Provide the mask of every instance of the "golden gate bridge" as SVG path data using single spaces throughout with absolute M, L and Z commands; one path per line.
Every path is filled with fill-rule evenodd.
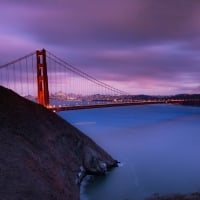
M 38 103 L 53 111 L 57 111 L 77 109 L 91 108 L 115 106 L 121 106 L 137 104 L 152 103 L 166 103 L 161 101 L 132 101 L 127 92 L 120 90 L 105 83 L 78 69 L 69 63 L 59 58 L 50 52 L 43 49 L 24 56 L 6 64 L 0 66 L 0 85 L 1 85 L 14 91 L 20 95 Z
M 0 85 L 13 90 L 20 95 L 29 99 L 37 102 L 50 109 L 57 111 L 57 110 L 78 109 L 89 107 L 100 107 L 100 106 L 112 104 L 123 95 L 127 95 L 127 93 L 111 86 L 98 80 L 86 73 L 76 68 L 72 65 L 56 56 L 50 52 L 43 49 L 24 56 L 4 65 L 0 66 Z

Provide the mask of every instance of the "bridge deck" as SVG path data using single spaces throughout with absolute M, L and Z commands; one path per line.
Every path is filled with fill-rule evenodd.
M 200 105 L 200 100 L 193 101 L 191 100 L 157 100 L 152 100 L 150 101 L 141 101 L 117 103 L 101 104 L 91 105 L 87 105 L 69 106 L 51 107 L 47 108 L 50 110 L 56 112 L 72 110 L 88 109 L 97 108 L 111 107 L 124 106 L 136 105 L 153 104 L 166 104 L 164 103 L 173 104 L 190 105 Z

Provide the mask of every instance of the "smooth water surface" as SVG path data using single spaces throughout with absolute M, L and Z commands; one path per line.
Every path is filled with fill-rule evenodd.
M 107 176 L 94 178 L 82 187 L 81 200 L 140 200 L 152 195 L 154 193 L 166 194 L 179 192 L 182 193 L 200 191 L 200 107 L 196 107 L 173 105 L 138 105 L 140 106 L 117 107 L 62 112 L 58 114 L 71 123 L 93 139 L 97 143 L 113 156 L 113 157 L 121 162 L 120 167 L 116 168 L 107 174 Z

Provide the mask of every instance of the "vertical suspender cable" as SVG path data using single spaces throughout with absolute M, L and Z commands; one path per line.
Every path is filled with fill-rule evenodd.
M 8 72 L 7 68 L 5 69 L 6 73 L 6 86 L 8 89 L 8 74 L 7 70 Z
M 2 85 L 2 69 L 0 69 L 0 85 Z
M 15 92 L 17 90 L 16 85 L 16 74 L 15 67 L 15 63 L 13 63 L 13 78 L 12 78 L 14 83 L 14 87 L 13 88 Z
M 20 92 L 23 97 L 23 83 L 22 72 L 21 59 L 19 62 L 19 69 L 20 77 L 20 81 L 21 91 Z
M 29 75 L 28 68 L 28 64 L 27 59 L 29 58 L 26 58 L 26 63 L 25 61 L 26 69 L 26 75 L 27 89 L 28 91 L 27 90 L 29 96 L 30 93 L 29 92 L 30 92 L 29 89 Z
M 31 70 L 33 71 L 29 72 L 32 74 L 32 82 L 31 80 L 32 84 L 32 93 L 34 93 L 35 92 L 36 92 L 35 87 L 35 82 L 34 69 L 34 63 L 33 59 L 34 59 L 32 54 L 31 59 Z M 34 95 L 35 97 L 36 93 L 34 94 Z M 35 65 L 35 67 L 36 67 L 36 66 Z

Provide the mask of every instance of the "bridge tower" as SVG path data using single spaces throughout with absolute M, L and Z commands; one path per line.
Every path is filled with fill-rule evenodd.
M 46 107 L 49 105 L 49 98 L 48 81 L 47 71 L 46 54 L 46 50 L 44 49 L 40 50 L 38 50 L 36 51 L 37 65 L 37 77 L 38 95 L 38 103 L 41 104 Z

